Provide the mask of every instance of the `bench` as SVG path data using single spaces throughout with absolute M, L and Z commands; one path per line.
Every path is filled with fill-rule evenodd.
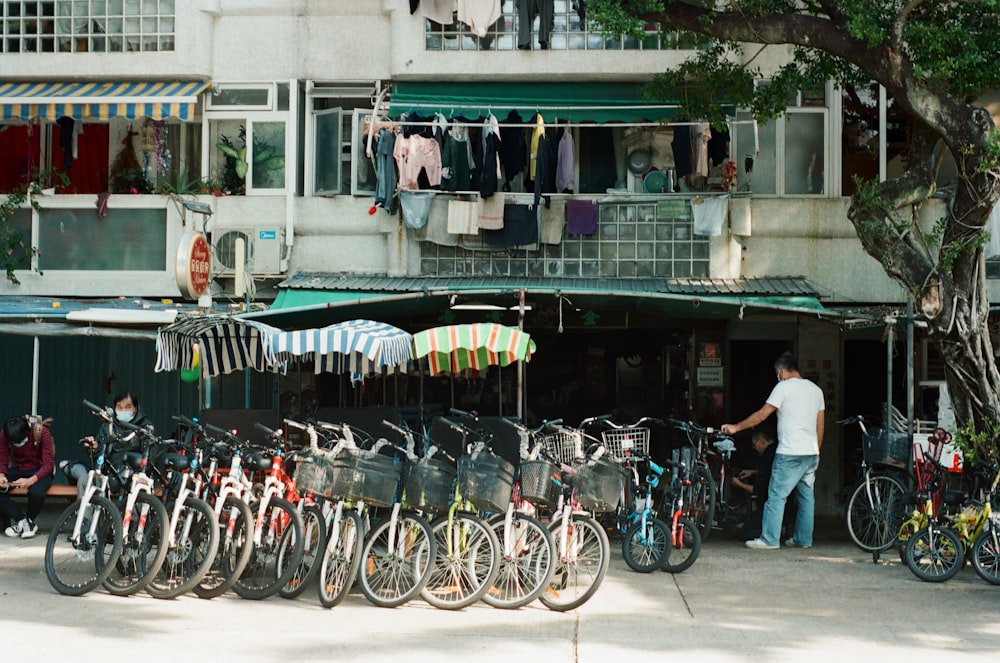
M 63 498 L 71 501 L 77 498 L 77 487 L 66 484 L 53 483 L 46 492 L 47 497 Z M 27 489 L 18 487 L 10 487 L 8 494 L 12 496 L 20 496 L 22 497 L 27 495 Z

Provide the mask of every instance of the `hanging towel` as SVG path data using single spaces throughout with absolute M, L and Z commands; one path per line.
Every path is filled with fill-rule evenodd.
M 424 228 L 427 224 L 431 205 L 436 194 L 436 191 L 423 191 L 401 190 L 399 196 L 403 219 L 406 226 L 412 229 L 417 230 Z
M 751 236 L 751 198 L 748 196 L 733 196 L 730 202 L 730 226 L 732 234 L 736 236 L 748 237 Z
M 456 234 L 475 234 L 479 232 L 478 223 L 477 202 L 453 199 L 449 201 L 448 208 L 447 228 L 449 233 Z
M 531 205 L 506 205 L 504 209 L 504 227 L 499 230 L 484 230 L 484 242 L 488 245 L 496 247 L 511 247 L 532 245 L 538 243 L 538 220 L 537 209 Z
M 705 198 L 697 198 L 692 201 L 693 225 L 693 234 L 699 236 L 717 236 L 721 235 L 728 208 L 728 195 Z
M 437 23 L 444 25 L 451 25 L 454 20 L 453 14 L 457 8 L 457 0 L 423 0 L 419 7 L 421 15 Z
M 594 235 L 597 229 L 598 213 L 598 207 L 597 200 L 569 200 L 566 204 L 566 219 L 567 233 L 571 235 L 585 235 L 590 236 Z
M 544 244 L 555 245 L 560 244 L 563 237 L 563 232 L 565 225 L 565 214 L 555 206 L 546 209 L 544 206 L 539 209 L 540 219 L 539 243 Z
M 414 231 L 414 238 L 423 241 L 429 241 L 442 246 L 457 246 L 460 235 L 448 233 L 447 224 L 447 211 L 448 207 L 443 200 L 437 200 L 431 205 L 425 228 Z
M 488 29 L 500 18 L 502 11 L 502 0 L 458 0 L 457 7 L 457 19 L 469 26 L 479 38 L 486 36 Z
M 477 224 L 480 229 L 487 230 L 497 230 L 503 228 L 504 208 L 504 195 L 493 195 L 488 198 L 481 198 L 478 208 L 478 217 Z

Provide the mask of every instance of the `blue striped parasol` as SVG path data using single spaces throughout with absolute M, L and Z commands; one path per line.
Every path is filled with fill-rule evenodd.
M 393 374 L 406 371 L 413 358 L 413 340 L 410 334 L 389 324 L 368 320 L 349 320 L 325 327 L 291 331 L 281 331 L 270 338 L 271 350 L 277 362 L 305 361 L 314 360 L 316 373 L 375 375 Z
M 263 323 L 226 316 L 190 317 L 158 330 L 156 343 L 157 353 L 156 372 L 186 369 L 191 369 L 194 357 L 193 342 L 199 343 L 203 372 L 210 377 L 248 368 L 260 371 L 284 371 L 284 366 L 277 361 L 271 349 L 270 338 L 282 330 Z

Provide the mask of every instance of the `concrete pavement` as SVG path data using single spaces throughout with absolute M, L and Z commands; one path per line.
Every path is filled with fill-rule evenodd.
M 537 603 L 517 611 L 501 611 L 479 604 L 458 612 L 439 611 L 419 601 L 394 610 L 372 607 L 359 592 L 331 611 L 322 609 L 311 590 L 298 600 L 245 601 L 231 594 L 208 602 L 191 596 L 164 602 L 143 595 L 121 598 L 98 591 L 77 599 L 56 594 L 45 577 L 43 561 L 47 524 L 43 517 L 41 535 L 27 541 L 0 536 L 0 631 L 6 660 L 56 661 L 129 660 L 145 663 L 206 659 L 248 662 L 342 660 L 362 663 L 404 659 L 406 663 L 455 661 L 585 663 L 632 660 L 685 661 L 891 661 L 945 655 L 950 662 L 971 661 L 1000 652 L 1000 588 L 985 584 L 969 566 L 947 584 L 921 583 L 892 555 L 878 564 L 849 544 L 835 525 L 819 532 L 815 548 L 753 551 L 714 532 L 694 566 L 682 575 L 633 573 L 626 567 L 615 544 L 609 575 L 593 599 L 575 612 L 553 613 Z

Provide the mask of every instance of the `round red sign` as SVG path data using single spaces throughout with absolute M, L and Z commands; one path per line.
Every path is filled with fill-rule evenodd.
M 208 290 L 211 277 L 211 248 L 204 234 L 190 231 L 183 235 L 178 247 L 176 266 L 176 281 L 183 297 L 190 299 L 197 299 Z

